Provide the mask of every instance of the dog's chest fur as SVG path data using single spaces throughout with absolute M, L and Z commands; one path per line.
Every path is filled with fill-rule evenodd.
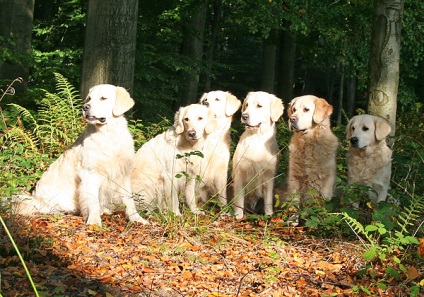
M 350 148 L 350 151 L 348 157 L 349 166 L 349 170 L 348 174 L 350 183 L 356 182 L 360 182 L 367 183 L 370 181 L 378 179 L 383 177 L 384 172 L 390 172 L 390 170 L 386 170 L 386 167 L 391 166 L 392 151 L 387 147 L 385 143 L 382 142 L 376 146 L 363 149 Z

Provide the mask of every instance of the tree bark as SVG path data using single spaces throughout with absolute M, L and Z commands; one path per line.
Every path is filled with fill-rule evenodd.
M 401 26 L 401 19 L 403 11 L 404 0 L 374 0 L 374 9 L 370 63 L 369 82 L 369 96 L 368 109 L 369 113 L 386 118 L 390 123 L 392 127 L 392 131 L 391 135 L 395 134 L 397 100 L 399 77 L 400 44 Z
M 203 44 L 206 13 L 206 1 L 202 1 L 202 3 L 197 7 L 189 21 L 189 24 L 184 33 L 184 38 L 181 50 L 181 55 L 185 56 L 188 61 L 192 61 L 193 65 L 192 69 L 185 69 L 180 72 L 180 74 L 182 85 L 178 93 L 180 102 L 180 105 L 184 106 L 196 102 L 199 82 L 200 70 L 199 66 L 202 60 L 203 50 Z
M 277 45 L 265 41 L 263 45 L 262 61 L 261 80 L 261 90 L 267 92 L 272 93 L 273 95 L 274 91 L 276 66 L 276 61 Z
M 279 88 L 278 95 L 282 99 L 287 105 L 294 96 L 295 71 L 296 49 L 296 33 L 290 30 L 290 25 L 287 23 L 281 33 L 280 44 L 280 53 L 279 80 L 278 82 Z
M 23 84 L 15 84 L 14 87 L 17 93 L 24 92 L 26 91 L 28 85 L 29 69 L 29 58 L 31 54 L 32 28 L 34 5 L 34 0 L 0 0 L 0 35 L 3 39 L 0 44 L 0 47 L 7 48 L 13 52 L 15 60 L 0 60 L 0 81 L 5 80 L 10 82 L 19 77 L 23 78 Z
M 81 84 L 80 90 L 83 98 L 87 95 L 89 89 L 94 85 L 107 83 L 124 87 L 132 94 L 134 79 L 134 70 L 136 50 L 136 41 L 138 10 L 138 0 L 125 0 L 117 2 L 112 0 L 104 0 L 98 1 L 90 0 L 88 7 L 86 32 L 84 49 Z
M 347 80 L 347 114 L 348 118 L 351 118 L 353 116 L 354 110 L 354 106 L 356 94 L 356 77 L 354 76 L 349 76 Z
M 215 0 L 213 7 L 213 17 L 211 23 L 211 29 L 209 45 L 207 50 L 206 57 L 206 69 L 204 77 L 204 92 L 209 92 L 211 88 L 211 80 L 212 66 L 214 59 L 214 54 L 216 50 L 217 44 L 218 34 L 222 17 L 222 0 Z

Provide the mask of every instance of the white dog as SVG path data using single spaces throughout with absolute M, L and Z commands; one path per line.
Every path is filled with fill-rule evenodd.
M 325 199 L 332 199 L 336 177 L 336 156 L 338 145 L 338 139 L 331 131 L 329 118 L 334 108 L 325 100 L 311 95 L 308 95 L 295 98 L 291 101 L 288 110 L 289 122 L 289 127 L 294 133 L 289 145 L 289 170 L 287 182 L 287 190 L 289 194 L 298 196 L 292 197 L 295 204 L 299 205 L 300 199 L 309 199 L 311 191 L 315 191 L 319 196 Z
M 369 192 L 370 199 L 375 203 L 385 201 L 390 187 L 391 167 L 392 152 L 388 147 L 386 143 L 386 137 L 391 133 L 391 125 L 383 118 L 371 115 L 357 115 L 350 120 L 346 128 L 347 138 L 350 142 L 348 157 L 348 180 L 349 184 L 356 183 L 361 183 L 370 187 L 374 190 Z
M 138 208 L 150 211 L 157 208 L 171 211 L 176 215 L 181 215 L 179 207 L 179 194 L 183 194 L 187 205 L 193 213 L 198 214 L 204 213 L 197 207 L 195 195 L 196 181 L 200 175 L 201 165 L 204 160 L 201 156 L 206 137 L 215 129 L 214 115 L 207 107 L 199 104 L 192 104 L 178 110 L 175 116 L 174 126 L 144 144 L 136 153 L 131 183 L 133 193 L 139 195 Z
M 28 214 L 36 212 L 45 213 L 65 212 L 78 214 L 82 214 L 88 224 L 96 224 L 101 226 L 101 214 L 114 210 L 121 204 L 126 205 L 126 215 L 132 221 L 147 223 L 137 212 L 131 194 L 130 180 L 133 162 L 134 151 L 133 140 L 127 126 L 127 122 L 123 115 L 127 111 L 134 105 L 134 101 L 124 88 L 111 85 L 98 85 L 90 89 L 83 108 L 83 116 L 89 124 L 83 133 L 70 148 L 63 153 L 48 169 L 39 180 L 31 197 L 21 202 L 18 208 L 18 212 Z
M 213 196 L 217 195 L 220 203 L 224 205 L 227 203 L 227 193 L 228 171 L 230 156 L 230 148 L 231 142 L 230 129 L 233 116 L 241 106 L 241 102 L 233 95 L 228 92 L 220 91 L 213 91 L 203 94 L 199 102 L 206 106 L 211 110 L 215 117 L 216 123 L 216 128 L 207 138 L 204 145 L 205 165 L 202 169 L 201 183 L 200 192 L 201 200 L 204 204 L 209 198 L 208 194 Z
M 282 100 L 271 94 L 264 92 L 249 92 L 243 103 L 241 119 L 246 129 L 241 136 L 236 148 L 233 159 L 234 201 L 233 209 L 236 218 L 240 220 L 243 216 L 243 211 L 245 207 L 245 201 L 253 209 L 259 198 L 264 198 L 265 215 L 273 215 L 273 195 L 274 181 L 277 170 L 279 159 L 279 150 L 276 138 L 276 123 L 282 115 L 284 109 Z

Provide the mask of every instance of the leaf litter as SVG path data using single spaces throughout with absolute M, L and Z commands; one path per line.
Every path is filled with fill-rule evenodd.
M 110 297 L 127 296 L 154 296 L 163 297 L 186 296 L 222 297 L 269 296 L 352 296 L 355 286 L 364 286 L 376 296 L 407 296 L 407 292 L 395 280 L 383 290 L 374 284 L 381 275 L 372 279 L 365 277 L 359 278 L 355 273 L 365 265 L 362 258 L 363 249 L 359 242 L 336 239 L 323 239 L 309 235 L 306 228 L 284 228 L 278 219 L 267 222 L 260 221 L 254 224 L 224 216 L 200 227 L 178 227 L 161 224 L 153 221 L 151 225 L 129 224 L 120 212 L 102 216 L 103 228 L 85 225 L 81 217 L 69 215 L 45 215 L 4 217 L 26 261 L 28 268 L 41 296 L 106 296 Z M 0 295 L 5 296 L 35 296 L 23 267 L 3 229 L 0 233 Z M 411 268 L 408 273 L 415 278 L 418 272 Z

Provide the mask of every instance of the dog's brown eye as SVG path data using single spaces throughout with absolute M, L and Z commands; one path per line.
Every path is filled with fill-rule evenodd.
M 88 102 L 92 99 L 90 98 L 92 97 L 88 96 L 85 101 L 86 102 Z
M 220 101 L 220 99 L 219 98 L 215 98 L 215 101 Z
M 258 108 L 262 108 L 263 106 L 259 104 L 257 104 L 257 105 Z
M 293 113 L 296 112 L 296 108 L 292 108 Z
M 304 108 L 303 110 L 304 112 L 308 112 L 309 110 L 309 108 Z
M 100 100 L 103 100 L 101 101 L 108 99 L 105 97 L 101 97 Z
M 198 117 L 199 122 L 200 121 L 203 120 L 203 117 Z
M 183 119 L 185 120 L 184 121 L 188 122 L 189 120 L 189 118 L 187 117 Z
M 364 131 L 368 131 L 369 129 L 369 128 L 365 126 L 361 129 Z
M 355 131 L 355 127 L 352 126 L 352 131 Z

